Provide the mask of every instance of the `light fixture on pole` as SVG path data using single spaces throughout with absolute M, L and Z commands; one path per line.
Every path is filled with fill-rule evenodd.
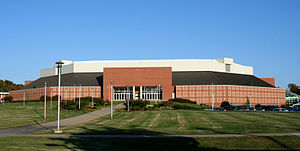
M 25 102 L 26 96 L 25 89 L 24 91 L 24 95 L 23 106 L 25 106 Z
M 113 98 L 114 100 L 113 95 L 113 81 L 110 81 L 110 94 L 111 98 L 110 96 L 111 100 L 111 119 L 113 119 Z
M 58 129 L 60 128 L 60 101 L 61 97 L 60 94 L 61 78 L 61 70 L 63 64 L 65 64 L 61 61 L 57 61 L 59 62 L 56 62 L 56 66 L 58 69 L 58 120 L 57 125 L 58 123 L 57 128 L 57 130 L 54 130 L 54 133 L 62 133 L 62 130 Z
M 81 107 L 81 105 L 80 107 L 81 103 L 81 84 L 79 84 L 79 111 Z
M 76 101 L 75 97 L 76 98 L 75 94 L 76 96 L 75 89 L 75 83 L 74 85 L 74 102 L 76 102 Z
M 212 87 L 212 112 L 214 109 L 214 89 L 213 85 L 214 86 L 213 82 L 211 87 Z
M 130 108 L 129 103 L 130 97 L 129 99 L 130 95 L 128 94 L 130 93 L 129 89 L 128 84 L 126 85 L 127 89 L 127 96 L 126 94 L 127 98 L 126 96 L 128 102 L 127 107 L 129 112 L 129 106 Z
M 47 95 L 47 82 L 45 82 L 45 89 L 44 102 L 44 119 L 46 119 L 46 109 L 47 105 L 46 107 Z
M 52 88 L 51 90 L 51 98 L 50 105 L 50 109 L 52 109 Z
M 93 94 L 93 88 L 91 88 L 92 90 L 92 96 L 91 94 L 92 100 L 92 105 L 93 109 L 94 107 Z

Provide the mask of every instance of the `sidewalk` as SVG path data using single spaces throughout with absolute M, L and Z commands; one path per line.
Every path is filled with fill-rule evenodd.
M 11 128 L 0 130 L 0 139 L 1 137 L 14 136 L 24 136 L 35 135 L 30 133 L 44 130 L 53 129 L 57 127 L 57 121 L 53 121 L 51 122 L 45 123 L 37 125 L 30 126 L 26 126 L 15 128 Z M 94 120 L 98 118 L 100 118 L 110 114 L 110 107 L 106 107 L 99 110 L 85 114 L 78 116 L 60 120 L 60 127 L 66 127 L 83 123 Z M 114 106 L 114 111 L 121 109 L 124 106 L 121 104 L 117 104 L 119 105 Z

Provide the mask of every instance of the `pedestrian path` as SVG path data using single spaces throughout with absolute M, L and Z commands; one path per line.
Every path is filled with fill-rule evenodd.
M 53 129 L 57 127 L 57 121 L 52 121 L 54 122 L 50 122 L 36 125 L 30 126 L 26 126 L 15 128 L 11 128 L 0 130 L 0 137 L 13 136 L 19 136 L 32 134 L 34 132 L 45 130 Z M 100 118 L 110 114 L 110 107 L 105 107 L 101 109 L 93 112 L 92 112 L 78 116 L 60 120 L 60 127 L 66 127 L 83 123 L 94 120 L 98 118 Z M 124 108 L 123 104 L 119 104 L 115 106 L 114 107 L 114 111 Z

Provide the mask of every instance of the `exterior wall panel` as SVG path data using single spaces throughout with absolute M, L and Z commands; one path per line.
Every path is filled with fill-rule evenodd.
M 45 89 L 43 88 L 37 88 L 35 89 L 30 89 L 22 90 L 10 91 L 10 97 L 11 95 L 13 97 L 13 101 L 24 101 L 24 91 L 25 93 L 25 101 L 33 101 L 40 100 L 40 97 L 45 95 Z M 92 86 L 88 87 L 75 87 L 75 98 L 82 97 L 86 97 L 91 96 L 97 98 L 101 98 L 101 87 L 97 86 Z M 64 100 L 73 100 L 74 98 L 74 87 L 61 87 L 61 99 Z M 51 97 L 51 93 L 53 97 L 57 95 L 58 95 L 58 87 L 48 87 L 47 90 L 47 96 Z M 81 90 L 81 94 L 79 94 L 80 92 L 80 88 Z
M 230 104 L 241 105 L 246 105 L 248 97 L 252 105 L 258 104 L 267 105 L 277 105 L 277 104 L 281 105 L 285 104 L 285 89 L 279 88 L 260 87 L 242 86 L 220 85 L 208 86 L 204 86 L 198 85 L 200 86 L 189 85 L 191 86 L 176 86 L 176 98 L 182 98 L 189 99 L 193 101 L 197 102 L 197 104 L 204 104 L 211 105 L 212 101 L 212 89 L 213 87 L 214 99 L 214 106 L 220 106 L 223 101 L 229 101 Z

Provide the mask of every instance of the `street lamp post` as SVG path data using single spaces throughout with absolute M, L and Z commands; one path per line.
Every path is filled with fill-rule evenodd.
M 51 98 L 50 105 L 50 109 L 52 109 L 52 87 L 51 89 Z
M 76 101 L 75 98 L 76 98 L 75 94 L 76 96 L 75 89 L 75 84 L 74 87 L 74 102 Z
M 113 81 L 111 81 L 110 84 L 110 97 L 111 95 L 110 99 L 111 97 L 111 119 L 113 119 Z
M 91 88 L 92 90 L 92 106 L 94 109 L 94 105 L 93 96 L 93 88 Z
M 79 84 L 79 111 L 80 109 L 81 105 L 80 107 L 81 101 L 81 84 Z
M 47 82 L 45 82 L 45 90 L 44 103 L 44 119 L 46 119 L 46 109 L 47 105 L 46 107 L 47 95 Z
M 24 89 L 24 95 L 23 102 L 23 106 L 25 106 L 26 94 Z
M 61 78 L 61 68 L 64 63 L 60 61 L 56 62 L 56 63 L 58 70 L 58 120 L 57 125 L 58 123 L 57 128 L 58 129 L 54 131 L 54 133 L 62 133 L 62 130 L 59 129 L 60 127 L 60 101 L 61 97 L 60 94 Z
M 127 83 L 126 87 L 127 85 L 127 97 L 126 97 L 128 102 L 127 107 L 129 112 L 129 108 L 131 106 L 129 104 L 130 100 L 129 96 L 130 98 L 130 93 L 129 88 Z
M 212 112 L 214 109 L 214 87 L 213 86 L 214 84 L 212 82 Z

